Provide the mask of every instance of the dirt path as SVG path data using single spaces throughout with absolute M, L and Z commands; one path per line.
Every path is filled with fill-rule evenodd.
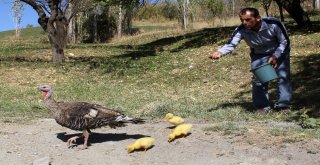
M 211 124 L 194 124 L 194 128 L 192 134 L 182 140 L 176 140 L 171 143 L 167 143 L 167 136 L 172 130 L 168 128 L 168 124 L 164 122 L 148 123 L 141 125 L 131 125 L 116 129 L 111 129 L 107 127 L 94 130 L 92 135 L 89 140 L 91 144 L 87 150 L 67 149 L 65 141 L 71 136 L 79 133 L 60 126 L 51 119 L 41 119 L 25 125 L 10 123 L 0 123 L 0 147 L 0 164 L 31 164 L 36 160 L 43 158 L 47 159 L 53 164 L 110 164 L 108 165 L 137 164 L 149 165 L 151 164 L 162 165 L 166 164 L 179 165 L 201 165 L 224 164 L 282 164 L 303 165 L 320 164 L 320 142 L 318 139 L 294 141 L 289 140 L 285 141 L 278 138 L 258 133 L 253 129 L 244 134 L 220 135 L 222 134 L 204 132 L 203 128 L 207 127 Z M 154 146 L 143 155 L 140 151 L 128 154 L 125 148 L 137 139 L 144 136 L 151 136 L 156 139 Z

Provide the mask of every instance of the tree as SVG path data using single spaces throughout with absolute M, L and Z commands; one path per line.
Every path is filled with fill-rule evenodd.
M 118 7 L 119 11 L 118 13 L 117 28 L 117 36 L 120 38 L 122 35 L 123 17 L 124 13 L 123 15 L 123 11 L 122 8 L 123 10 L 122 6 L 121 1 L 119 5 L 118 3 Z
M 15 28 L 15 35 L 16 39 L 19 39 L 20 35 L 20 29 L 21 31 L 20 27 L 22 15 L 22 12 L 24 8 L 20 1 L 15 1 L 13 4 L 11 9 L 13 18 L 14 18 Z
M 309 18 L 307 13 L 305 12 L 301 6 L 301 1 L 299 0 L 275 0 L 278 5 L 283 7 L 296 22 L 298 25 L 299 26 L 306 26 L 311 25 L 311 22 Z
M 19 0 L 29 5 L 37 12 L 38 16 L 38 22 L 42 28 L 48 35 L 49 41 L 51 45 L 52 49 L 52 59 L 54 63 L 60 63 L 64 61 L 64 50 L 66 46 L 67 42 L 67 36 L 68 26 L 70 21 L 75 14 L 82 10 L 86 9 L 87 5 L 92 3 L 90 0 Z
M 113 6 L 117 8 L 116 25 L 117 36 L 120 37 L 122 36 L 124 30 L 131 30 L 132 18 L 133 7 L 134 8 L 140 5 L 138 4 L 143 4 L 147 2 L 143 0 L 142 1 L 138 0 L 95 0 L 97 3 L 109 6 Z
M 180 15 L 179 16 L 179 21 L 181 21 L 182 28 L 185 30 L 187 29 L 189 21 L 189 0 L 177 0 L 179 11 Z
M 268 10 L 269 10 L 272 0 L 263 0 L 262 3 L 263 7 L 265 10 L 267 16 L 269 16 Z
M 319 10 L 320 8 L 320 0 L 312 0 L 312 2 L 313 10 L 317 10 L 315 9 Z
M 216 16 L 220 15 L 223 11 L 224 5 L 224 1 L 222 0 L 207 0 L 207 6 L 214 16 Z M 232 1 L 232 6 L 233 10 L 234 10 L 234 1 Z M 232 15 L 233 15 L 234 11 L 233 11 Z
M 189 22 L 189 0 L 183 0 L 183 6 L 182 4 L 183 8 L 183 26 L 184 30 L 188 30 L 187 29 Z
M 279 10 L 281 22 L 284 22 L 284 19 L 283 8 L 282 4 L 277 2 L 277 3 Z
M 281 20 L 283 21 L 282 8 L 284 8 L 295 21 L 298 25 L 299 26 L 306 26 L 311 25 L 311 22 L 308 16 L 308 15 L 303 9 L 301 5 L 301 0 L 272 0 L 276 2 L 279 8 L 281 16 Z M 246 0 L 244 1 L 253 2 L 261 2 L 264 4 L 269 4 L 264 2 L 268 2 L 268 0 Z
M 102 6 L 98 5 L 95 5 L 94 9 L 93 10 L 93 31 L 94 31 L 93 35 L 94 33 L 93 37 L 93 41 L 95 44 L 98 40 L 98 23 L 96 22 L 98 22 L 97 18 L 99 14 L 100 16 L 103 12 Z

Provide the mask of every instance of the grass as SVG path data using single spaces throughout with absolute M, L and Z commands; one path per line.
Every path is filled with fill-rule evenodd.
M 204 131 L 211 132 L 209 131 L 214 132 L 223 132 L 224 135 L 235 134 L 246 134 L 244 133 L 248 132 L 248 128 L 243 126 L 239 126 L 239 124 L 234 122 L 222 122 L 218 124 L 219 125 L 204 128 Z
M 42 41 L 46 38 L 38 28 L 23 29 L 20 41 L 12 40 L 13 31 L 0 33 L 0 92 L 0 112 L 6 117 L 17 117 L 29 119 L 45 117 L 49 115 L 42 102 L 40 94 L 35 88 L 38 84 L 48 83 L 54 87 L 56 101 L 84 101 L 98 103 L 112 108 L 119 109 L 131 115 L 153 119 L 162 117 L 168 112 L 187 118 L 199 121 L 228 122 L 263 122 L 292 120 L 296 122 L 295 116 L 276 114 L 261 117 L 254 115 L 251 103 L 251 88 L 248 49 L 243 41 L 232 55 L 213 62 L 208 57 L 210 52 L 214 51 L 226 41 L 235 27 L 220 27 L 199 29 L 186 32 L 171 30 L 171 26 L 151 29 L 148 24 L 140 24 L 135 27 L 144 28 L 141 34 L 114 40 L 110 43 L 98 44 L 82 44 L 68 45 L 65 50 L 66 62 L 58 65 L 51 63 L 51 52 L 50 45 Z M 295 96 L 292 109 L 298 113 L 300 109 L 309 110 L 315 116 L 318 112 L 320 105 L 318 101 L 320 88 L 318 86 L 320 78 L 318 71 L 320 66 L 319 45 L 318 39 L 320 35 L 317 24 L 315 29 L 303 30 L 288 26 L 292 43 L 292 77 Z M 236 125 L 229 124 L 214 129 L 232 131 L 238 129 Z M 274 101 L 276 93 L 272 88 L 271 100 Z M 319 132 L 311 136 L 319 136 Z M 274 131 L 275 136 L 278 131 Z
M 23 29 L 20 36 L 20 40 L 28 40 L 28 42 L 31 42 L 40 38 L 48 38 L 45 36 L 45 32 L 44 32 L 41 27 L 30 27 L 32 28 L 27 28 Z M 14 30 L 10 30 L 8 31 L 4 31 L 0 33 L 0 38 L 2 41 L 9 40 L 14 40 L 15 38 L 15 32 Z
M 222 122 L 214 123 L 210 126 L 205 127 L 203 130 L 206 134 L 218 133 L 219 134 L 226 135 L 232 138 L 240 136 L 241 137 L 245 137 L 246 141 L 250 144 L 261 144 L 259 145 L 275 144 L 292 143 L 305 140 L 305 139 L 316 138 L 320 138 L 320 129 L 304 129 L 290 122 L 286 122 L 276 121 L 278 122 L 270 121 L 265 121 L 259 120 L 261 121 L 243 122 L 236 122 L 226 121 Z

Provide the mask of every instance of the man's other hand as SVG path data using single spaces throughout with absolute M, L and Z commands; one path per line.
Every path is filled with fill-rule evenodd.
M 213 59 L 219 59 L 222 55 L 222 53 L 218 51 L 214 52 L 213 52 L 210 57 Z
M 274 67 L 272 68 L 277 68 L 278 67 L 277 62 L 277 57 L 273 55 L 269 58 L 268 63 L 269 63 Z

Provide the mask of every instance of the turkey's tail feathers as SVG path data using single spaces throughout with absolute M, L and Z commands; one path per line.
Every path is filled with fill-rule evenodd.
M 138 118 L 131 118 L 127 116 L 123 115 L 119 116 L 115 119 L 116 122 L 125 123 L 141 124 L 142 124 L 146 121 L 144 119 Z
M 135 118 L 131 121 L 135 124 L 141 124 L 145 123 L 145 120 L 140 118 Z

